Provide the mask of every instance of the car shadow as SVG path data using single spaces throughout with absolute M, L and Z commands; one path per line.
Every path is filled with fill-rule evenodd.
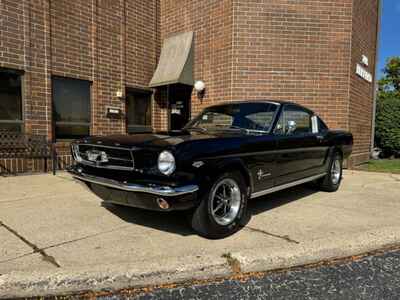
M 124 221 L 130 223 L 183 236 L 195 235 L 196 233 L 190 226 L 187 216 L 189 212 L 181 211 L 164 212 L 156 211 L 150 211 L 142 209 L 125 206 L 116 205 L 103 201 L 102 206 L 110 212 L 117 216 Z M 277 192 L 254 199 L 249 200 L 248 205 L 248 212 L 246 217 L 240 226 L 245 227 L 250 220 L 252 216 L 260 214 L 291 203 L 291 202 L 301 200 L 301 199 L 319 191 L 311 188 L 307 185 L 302 185 L 278 192 Z M 101 199 L 101 195 L 97 194 Z
M 184 236 L 187 236 L 195 234 L 194 230 L 190 226 L 187 216 L 187 212 L 181 211 L 161 212 L 163 211 L 151 211 L 143 209 L 125 206 L 116 205 L 103 201 L 102 206 L 115 215 L 124 221 L 133 224 L 151 228 L 161 231 L 164 231 Z
M 248 211 L 250 215 L 257 215 L 265 212 L 291 203 L 292 202 L 299 200 L 315 193 L 320 192 L 316 189 L 312 189 L 309 185 L 305 184 L 298 186 L 294 187 L 284 190 L 269 194 L 264 196 L 249 200 L 248 207 Z

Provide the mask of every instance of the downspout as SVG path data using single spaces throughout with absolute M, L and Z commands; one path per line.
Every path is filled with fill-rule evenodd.
M 375 73 L 374 84 L 373 88 L 374 88 L 373 102 L 372 121 L 371 140 L 371 144 L 370 155 L 372 155 L 373 150 L 375 146 L 375 129 L 376 107 L 377 100 L 378 84 L 378 79 L 377 81 L 379 70 L 379 66 L 378 62 L 379 58 L 379 54 L 380 34 L 381 25 L 382 5 L 382 0 L 378 0 L 378 17 L 377 22 L 376 41 L 375 62 Z

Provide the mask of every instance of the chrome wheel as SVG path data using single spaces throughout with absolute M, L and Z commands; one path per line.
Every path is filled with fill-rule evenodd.
M 332 162 L 331 173 L 331 179 L 333 184 L 336 185 L 339 183 L 341 175 L 341 162 L 339 159 L 335 159 L 333 163 Z
M 240 208 L 241 202 L 241 192 L 239 186 L 233 179 L 225 178 L 218 183 L 212 191 L 211 196 L 211 213 L 213 218 L 217 224 L 224 226 L 228 225 L 234 221 L 238 214 Z

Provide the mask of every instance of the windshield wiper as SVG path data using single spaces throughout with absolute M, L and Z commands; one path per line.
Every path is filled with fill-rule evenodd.
M 207 129 L 202 127 L 189 127 L 185 128 L 185 130 L 189 130 L 190 132 L 190 130 L 195 131 L 207 132 Z
M 228 130 L 240 130 L 241 132 L 245 132 L 246 134 L 255 133 L 260 134 L 264 134 L 268 133 L 268 131 L 252 129 L 249 129 L 241 127 L 234 125 L 232 125 L 228 127 L 224 125 L 218 124 L 216 124 L 215 127 L 225 128 L 223 129 Z
M 243 128 L 238 126 L 232 125 L 228 127 L 224 125 L 220 124 L 215 124 L 214 127 L 219 129 L 220 130 L 237 130 L 248 133 L 248 129 Z

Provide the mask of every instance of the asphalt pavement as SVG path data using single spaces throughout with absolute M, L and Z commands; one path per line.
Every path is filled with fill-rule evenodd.
M 183 286 L 167 289 L 156 289 L 148 292 L 128 291 L 118 294 L 97 297 L 97 299 L 105 300 L 133 299 L 137 300 L 176 299 L 284 299 L 377 299 L 400 299 L 400 249 L 386 252 L 356 260 L 350 260 L 329 265 L 323 265 L 316 267 L 299 268 L 275 273 L 267 273 L 238 280 L 225 280 L 215 283 L 210 283 L 201 285 Z

